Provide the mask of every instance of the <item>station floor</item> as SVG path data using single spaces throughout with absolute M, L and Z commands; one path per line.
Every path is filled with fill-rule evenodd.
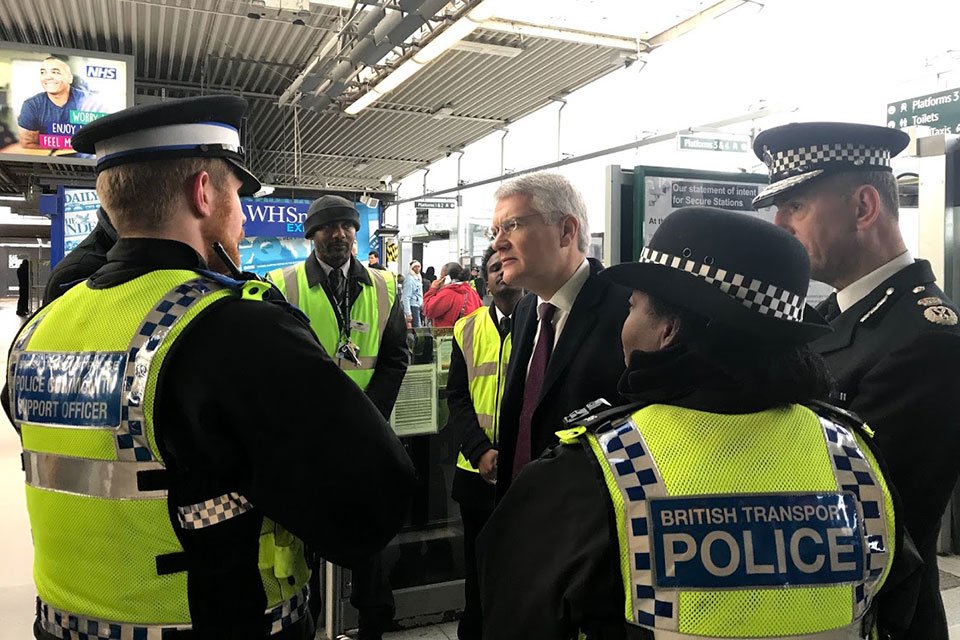
M 18 437 L 2 411 L 0 411 L 0 517 L 0 609 L 0 640 L 29 640 L 32 636 L 35 602 L 35 592 L 32 580 L 32 562 L 33 554 L 23 489 L 23 475 L 20 463 L 20 445 Z M 951 640 L 960 640 L 960 556 L 941 556 L 939 560 L 941 575 L 941 591 L 949 620 Z M 12 338 L 23 321 L 16 314 L 16 298 L 0 298 L 0 371 L 6 372 L 7 355 Z M 456 621 L 442 624 L 417 628 L 386 634 L 385 640 L 456 640 Z

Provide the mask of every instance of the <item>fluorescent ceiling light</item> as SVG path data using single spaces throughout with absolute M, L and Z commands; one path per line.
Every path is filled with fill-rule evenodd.
M 355 115 L 403 83 L 429 63 L 448 50 L 474 31 L 493 15 L 493 12 L 503 0 L 483 0 L 480 4 L 442 31 L 415 54 L 385 77 L 382 81 L 373 87 L 343 110 L 346 114 Z
M 23 195 L 0 195 L 0 201 L 4 201 L 25 202 L 27 198 Z

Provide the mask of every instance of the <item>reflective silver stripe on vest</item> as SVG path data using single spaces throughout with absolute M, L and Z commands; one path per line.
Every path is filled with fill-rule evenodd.
M 167 490 L 138 491 L 137 472 L 147 470 L 161 470 L 165 467 L 160 462 L 135 462 L 87 459 L 24 450 L 23 459 L 27 485 L 38 489 L 117 500 L 160 499 L 167 497 Z
M 286 299 L 291 305 L 299 307 L 299 287 L 297 271 L 297 265 L 293 265 L 282 268 L 282 274 Z
M 801 635 L 781 636 L 770 636 L 770 640 L 866 640 L 861 630 L 862 625 L 858 622 L 847 626 L 830 630 Z M 654 634 L 655 640 L 718 640 L 717 636 L 705 636 L 684 634 L 679 632 L 667 631 L 657 629 Z
M 492 429 L 494 426 L 494 416 L 487 414 L 477 413 L 476 415 L 478 420 L 479 426 L 484 429 Z
M 70 613 L 56 608 L 38 599 L 40 624 L 44 631 L 58 638 L 66 639 L 85 638 L 111 640 L 162 640 L 164 632 L 176 630 L 190 630 L 192 625 L 142 625 L 109 621 Z M 270 634 L 273 635 L 295 624 L 304 617 L 309 599 L 310 591 L 307 584 L 291 598 L 265 611 L 265 616 L 271 625 Z
M 633 417 L 612 429 L 597 435 L 597 441 L 607 458 L 611 472 L 624 498 L 625 521 L 628 545 L 630 550 L 632 611 L 635 623 L 649 627 L 656 627 L 658 635 L 661 630 L 675 631 L 679 630 L 678 606 L 679 592 L 675 590 L 654 590 L 653 563 L 650 551 L 651 545 L 647 524 L 647 499 L 653 497 L 666 497 L 667 493 L 662 476 Z
M 359 365 L 355 364 L 351 361 L 345 358 L 339 358 L 335 361 L 340 369 L 344 371 L 372 370 L 376 368 L 377 360 L 377 356 L 371 356 L 367 357 L 358 357 Z
M 474 340 L 477 322 L 480 314 L 468 316 L 464 321 L 464 327 L 461 348 L 466 366 L 468 382 L 472 381 L 478 377 L 485 376 L 493 376 L 497 374 L 499 363 L 495 361 L 476 365 L 474 351 Z
M 121 396 L 121 422 L 115 433 L 117 459 L 127 461 L 149 461 L 155 459 L 145 432 L 145 420 L 143 406 L 150 369 L 154 358 L 170 331 L 196 301 L 208 294 L 221 289 L 225 286 L 213 280 L 199 277 L 176 286 L 167 293 L 144 318 L 131 340 L 127 350 L 127 359 Z
M 388 286 L 385 275 L 379 270 L 371 269 L 366 270 L 372 277 L 376 292 L 377 300 L 379 340 L 382 341 L 390 312 L 390 306 Z
M 243 496 L 235 492 L 231 492 L 202 502 L 190 505 L 177 507 L 178 518 L 182 528 L 192 530 L 204 528 L 215 525 L 243 514 L 252 509 L 252 504 Z
M 878 478 L 868 460 L 859 453 L 860 448 L 850 431 L 822 416 L 818 416 L 826 440 L 827 448 L 840 491 L 850 491 L 856 495 L 861 506 L 866 540 L 867 569 L 865 579 L 854 587 L 854 619 L 860 619 L 869 607 L 878 583 L 889 560 L 889 547 L 884 494 Z

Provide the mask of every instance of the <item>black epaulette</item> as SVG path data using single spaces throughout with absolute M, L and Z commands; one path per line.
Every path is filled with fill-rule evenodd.
M 823 401 L 815 400 L 811 400 L 805 405 L 819 415 L 829 418 L 872 439 L 874 435 L 873 432 L 859 416 L 852 412 Z
M 616 407 L 612 407 L 609 402 L 601 398 L 589 403 L 586 407 L 577 410 L 568 415 L 563 421 L 565 427 L 570 428 L 580 426 L 586 427 L 590 432 L 595 432 L 604 425 L 614 421 L 619 418 L 629 416 L 638 409 L 649 403 L 645 402 L 636 402 Z

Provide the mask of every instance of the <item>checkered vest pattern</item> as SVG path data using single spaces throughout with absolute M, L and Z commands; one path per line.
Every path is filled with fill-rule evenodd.
M 652 405 L 611 423 L 586 438 L 601 466 L 615 513 L 625 596 L 626 622 L 656 631 L 656 638 L 698 638 L 795 637 L 831 639 L 867 637 L 861 623 L 892 562 L 894 535 L 892 500 L 872 454 L 849 429 L 800 406 L 742 415 L 720 415 L 663 405 Z M 853 499 L 864 555 L 861 576 L 838 584 L 781 584 L 761 588 L 729 586 L 719 581 L 714 588 L 665 587 L 658 584 L 656 520 L 651 505 L 660 498 L 723 498 L 808 496 L 812 493 L 834 494 L 841 505 Z M 796 466 L 795 478 L 779 478 Z M 684 476 L 691 473 L 700 477 L 690 480 Z M 781 457 L 771 465 L 771 457 Z
M 239 283 L 188 270 L 161 270 L 111 288 L 74 287 L 31 320 L 14 340 L 8 371 L 15 422 L 21 430 L 25 462 L 27 502 L 34 542 L 39 625 L 57 638 L 161 638 L 165 630 L 191 628 L 186 572 L 161 570 L 161 558 L 183 553 L 174 527 L 193 530 L 214 526 L 255 509 L 243 495 L 233 491 L 195 504 L 175 505 L 176 518 L 171 520 L 162 474 L 166 467 L 156 439 L 153 421 L 156 386 L 167 354 L 187 326 L 210 305 L 231 296 L 260 299 L 266 289 L 259 283 Z M 274 633 L 298 621 L 305 614 L 308 572 L 302 542 L 268 519 L 263 517 L 259 539 L 261 571 L 268 606 L 263 615 Z

